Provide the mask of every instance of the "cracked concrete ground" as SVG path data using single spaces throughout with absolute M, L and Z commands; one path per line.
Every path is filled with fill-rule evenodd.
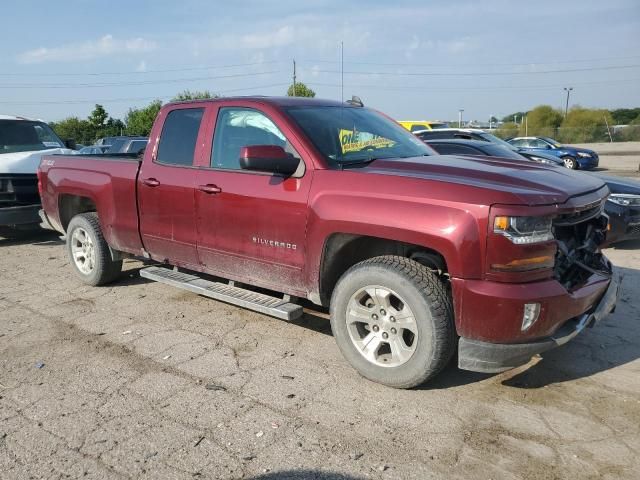
M 482 375 L 459 371 L 452 365 L 433 382 L 413 391 L 393 390 L 364 380 L 341 358 L 323 314 L 310 312 L 300 321 L 288 323 L 138 278 L 139 261 L 127 261 L 122 279 L 109 287 L 95 288 L 82 285 L 71 272 L 62 245 L 53 234 L 41 234 L 20 239 L 0 239 L 0 478 L 253 478 L 396 479 L 463 478 L 521 479 L 583 478 L 640 479 L 640 249 L 612 248 L 607 253 L 625 276 L 622 297 L 615 314 L 562 348 L 545 354 L 524 367 L 501 375 Z

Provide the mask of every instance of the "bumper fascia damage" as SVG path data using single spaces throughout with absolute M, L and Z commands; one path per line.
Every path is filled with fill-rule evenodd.
M 585 313 L 566 322 L 554 333 L 548 337 L 525 343 L 493 343 L 460 337 L 459 346 L 458 365 L 461 369 L 485 373 L 499 373 L 526 364 L 534 355 L 542 353 L 565 344 L 581 333 L 588 327 L 593 327 L 610 313 L 614 311 L 618 296 L 620 281 L 614 273 L 605 292 L 595 306 Z

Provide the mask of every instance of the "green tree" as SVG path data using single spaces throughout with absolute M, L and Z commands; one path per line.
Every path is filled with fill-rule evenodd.
M 626 125 L 632 123 L 634 119 L 640 118 L 640 108 L 622 108 L 610 111 L 614 123 L 618 125 Z
M 569 111 L 560 128 L 558 138 L 561 142 L 570 143 L 582 143 L 604 141 L 609 141 L 606 125 L 607 121 L 609 125 L 613 125 L 613 119 L 609 110 L 588 109 L 577 106 Z
M 88 118 L 90 125 L 97 131 L 103 127 L 108 117 L 108 114 L 102 105 L 96 104 L 94 109 L 91 113 Z
M 109 117 L 104 126 L 97 132 L 97 137 L 118 136 L 123 134 L 126 128 L 126 126 L 122 120 L 118 119 L 114 119 L 113 117 Z
M 563 116 L 561 112 L 547 105 L 541 105 L 530 111 L 527 115 L 527 122 L 526 122 L 529 136 L 530 135 L 554 137 L 563 120 Z
M 288 88 L 287 92 L 287 96 L 294 97 L 292 96 L 301 97 L 308 97 L 313 98 L 317 94 L 310 88 L 303 83 L 299 82 L 295 82 L 295 90 L 293 84 Z
M 502 118 L 502 122 L 507 123 L 513 123 L 517 117 L 518 122 L 520 122 L 523 117 L 528 112 L 523 112 L 519 111 L 521 112 L 516 112 L 512 114 L 506 116 Z
M 184 91 L 179 93 L 171 99 L 172 102 L 193 100 L 202 99 L 219 98 L 219 95 L 210 92 L 209 90 L 197 91 L 184 90 Z
M 515 137 L 519 135 L 519 130 L 518 125 L 513 122 L 505 122 L 497 128 L 493 133 L 500 138 L 507 139 Z
M 50 125 L 59 137 L 64 140 L 73 139 L 78 143 L 87 144 L 93 143 L 95 136 L 95 131 L 88 120 L 79 119 L 78 117 L 69 117 L 57 122 L 51 122 Z
M 154 121 L 162 105 L 161 100 L 155 100 L 146 107 L 137 109 L 130 108 L 125 118 L 126 128 L 126 134 L 131 135 L 137 135 L 148 136 L 151 130 Z

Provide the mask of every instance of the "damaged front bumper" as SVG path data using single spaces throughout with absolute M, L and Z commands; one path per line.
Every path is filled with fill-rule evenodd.
M 586 327 L 592 327 L 615 309 L 620 281 L 613 275 L 607 289 L 598 302 L 590 311 L 568 321 L 553 334 L 548 337 L 527 343 L 519 343 L 503 344 L 487 342 L 461 337 L 459 341 L 459 368 L 472 371 L 486 373 L 497 373 L 526 364 L 535 355 L 565 344 L 583 331 Z

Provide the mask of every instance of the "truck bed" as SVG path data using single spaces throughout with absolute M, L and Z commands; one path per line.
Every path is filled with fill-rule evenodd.
M 94 206 L 101 212 L 100 221 L 105 239 L 114 249 L 139 255 L 143 252 L 138 227 L 138 220 L 136 190 L 136 183 L 141 161 L 136 154 L 104 154 L 102 155 L 53 155 L 43 157 L 40 167 L 40 183 L 47 186 L 47 192 L 54 192 L 54 195 L 43 195 L 43 208 L 52 226 L 57 230 L 64 233 L 70 219 L 66 206 L 77 205 L 78 201 L 90 207 Z

